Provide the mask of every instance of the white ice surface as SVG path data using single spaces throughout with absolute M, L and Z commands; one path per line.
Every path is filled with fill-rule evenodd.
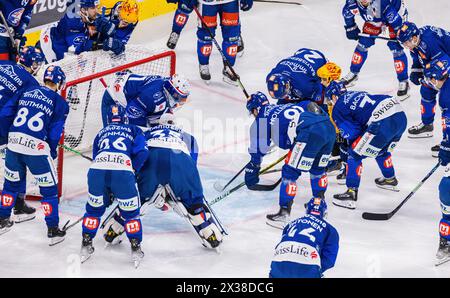
M 46 230 L 41 210 L 35 221 L 20 224 L 0 239 L 0 277 L 63 277 L 67 276 L 102 277 L 267 277 L 273 250 L 280 237 L 280 231 L 265 225 L 265 215 L 277 209 L 278 192 L 258 193 L 243 189 L 214 205 L 214 209 L 228 229 L 230 235 L 224 239 L 221 255 L 203 248 L 182 219 L 173 214 L 152 210 L 143 220 L 144 235 L 143 248 L 146 255 L 139 269 L 134 269 L 130 261 L 128 243 L 109 251 L 103 248 L 104 242 L 100 233 L 95 240 L 96 253 L 87 263 L 80 265 L 78 256 L 81 240 L 81 225 L 68 232 L 65 242 L 53 247 L 47 245 Z M 405 197 L 437 162 L 430 154 L 430 148 L 440 141 L 439 117 L 435 117 L 435 138 L 422 140 L 408 139 L 405 134 L 394 154 L 394 162 L 401 189 L 399 193 L 380 190 L 372 182 L 380 173 L 374 160 L 366 160 L 359 196 L 358 209 L 354 211 L 341 209 L 330 204 L 332 194 L 346 190 L 331 177 L 327 195 L 330 221 L 340 233 L 340 250 L 335 268 L 328 271 L 326 277 L 450 277 L 450 263 L 436 268 L 433 263 L 438 243 L 438 223 L 441 216 L 437 189 L 442 173 L 440 169 L 391 220 L 384 222 L 365 221 L 361 217 L 362 211 L 389 211 Z M 256 3 L 251 11 L 242 13 L 242 33 L 245 43 L 245 55 L 236 62 L 236 68 L 248 92 L 265 91 L 265 75 L 279 60 L 292 54 L 300 47 L 309 47 L 323 51 L 327 57 L 341 65 L 345 76 L 356 42 L 346 40 L 341 15 L 342 0 L 302 0 L 304 6 Z M 199 162 L 206 197 L 210 200 L 219 195 L 212 187 L 217 179 L 224 182 L 246 163 L 247 128 L 250 121 L 244 106 L 245 99 L 241 90 L 225 84 L 221 78 L 222 62 L 215 48 L 211 60 L 212 83 L 207 87 L 199 78 L 196 54 L 196 18 L 194 13 L 182 34 L 177 47 L 177 70 L 191 79 L 192 89 L 190 102 L 178 113 L 178 117 L 189 121 L 191 130 L 199 139 L 201 146 Z M 397 86 L 391 55 L 384 41 L 380 41 L 369 51 L 369 57 L 355 88 L 375 93 L 395 94 Z M 65 197 L 60 206 L 62 224 L 68 219 L 74 220 L 83 214 L 86 200 L 86 161 L 77 157 L 67 158 L 65 166 Z M 446 0 L 425 1 L 408 0 L 410 19 L 420 26 L 430 24 L 450 29 L 450 20 L 446 12 L 450 11 L 450 3 Z M 132 42 L 163 49 L 170 33 L 172 13 L 139 23 Z M 303 214 L 303 205 L 310 197 L 309 177 L 305 175 L 298 180 L 299 189 L 292 215 L 294 219 Z M 412 86 L 411 97 L 403 103 L 408 116 L 408 126 L 418 123 L 420 95 L 416 86 Z M 230 123 L 237 118 L 241 123 L 234 127 Z M 278 178 L 274 175 L 263 180 L 274 181 Z

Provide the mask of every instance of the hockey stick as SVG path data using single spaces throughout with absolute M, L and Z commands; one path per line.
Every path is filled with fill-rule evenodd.
M 357 36 L 362 37 L 366 37 L 376 39 L 378 39 L 390 41 L 395 41 L 398 39 L 393 39 L 386 37 L 382 36 L 378 36 L 372 35 L 362 33 Z
M 252 186 L 248 186 L 248 189 L 254 191 L 271 191 L 275 189 L 281 182 L 282 178 L 279 178 L 279 180 L 273 184 L 269 185 L 267 185 L 257 184 Z
M 222 186 L 214 184 L 214 188 L 219 192 L 221 192 L 225 190 L 245 169 L 246 168 L 246 164 L 232 179 L 227 182 L 225 186 L 222 187 Z
M 8 35 L 12 44 L 12 48 L 14 49 L 13 54 L 14 55 L 18 54 L 19 50 L 17 46 L 16 48 L 14 37 L 13 38 L 12 34 L 11 30 L 6 20 L 2 11 L 0 11 L 0 17 L 3 24 L 8 33 Z
M 387 220 L 389 219 L 404 205 L 416 192 L 432 175 L 438 168 L 439 168 L 440 164 L 439 161 L 433 168 L 422 180 L 408 195 L 394 210 L 388 213 L 376 213 L 364 212 L 362 215 L 363 219 L 370 220 Z
M 298 2 L 282 1 L 277 1 L 261 0 L 253 0 L 254 2 L 267 3 L 282 4 L 297 5 L 301 5 L 303 4 Z
M 65 150 L 69 151 L 82 157 L 92 162 L 94 160 L 91 157 L 87 156 L 80 152 L 69 147 L 65 145 L 58 145 L 60 146 Z
M 212 39 L 213 42 L 217 48 L 221 55 L 224 63 L 230 70 L 232 72 L 233 76 L 235 76 L 239 85 L 243 92 L 247 100 L 250 97 L 248 93 L 242 83 L 239 76 L 238 76 L 233 68 L 227 59 L 222 50 L 216 39 L 215 39 L 213 34 L 211 30 L 206 23 L 198 10 L 199 9 L 195 6 L 194 5 L 194 10 L 201 22 L 204 28 L 205 28 Z
M 209 202 L 210 205 L 212 205 L 222 200 L 228 196 L 232 193 L 236 191 L 242 187 L 245 186 L 245 182 L 243 182 L 238 185 L 227 191 Z M 287 154 L 277 160 L 271 164 L 267 166 L 267 167 L 260 171 L 260 175 L 265 173 L 282 161 L 286 158 Z
M 73 223 L 69 225 L 68 225 L 70 221 L 69 219 L 64 226 L 63 225 L 62 231 L 66 231 L 73 227 L 79 223 L 84 219 L 84 216 L 82 216 Z

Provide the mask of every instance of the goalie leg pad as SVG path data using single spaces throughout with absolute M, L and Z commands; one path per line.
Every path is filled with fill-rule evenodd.
M 215 222 L 212 218 L 208 208 L 204 205 L 195 205 L 197 206 L 192 206 L 188 209 L 188 213 L 189 219 L 191 223 L 202 238 L 204 238 L 211 247 L 212 248 L 219 246 L 223 239 L 222 234 Z

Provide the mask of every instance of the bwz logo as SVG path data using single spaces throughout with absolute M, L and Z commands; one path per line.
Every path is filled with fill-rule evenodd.
M 138 233 L 141 229 L 141 226 L 139 221 L 135 220 L 132 220 L 128 222 L 125 227 L 127 232 L 127 233 L 132 234 Z
M 47 217 L 51 215 L 53 210 L 52 206 L 48 203 L 42 203 L 42 208 L 45 216 Z
M 3 207 L 11 207 L 13 205 L 14 199 L 12 196 L 5 194 L 1 196 L 1 202 Z

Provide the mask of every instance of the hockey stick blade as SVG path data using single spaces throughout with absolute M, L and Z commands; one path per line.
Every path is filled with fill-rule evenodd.
M 392 216 L 394 214 L 388 213 L 375 213 L 365 212 L 362 214 L 362 218 L 366 220 L 382 221 L 389 220 Z
M 248 186 L 248 189 L 254 191 L 271 191 L 275 189 L 281 182 L 282 179 L 280 178 L 277 182 L 271 185 L 265 185 L 257 184 L 252 186 Z

